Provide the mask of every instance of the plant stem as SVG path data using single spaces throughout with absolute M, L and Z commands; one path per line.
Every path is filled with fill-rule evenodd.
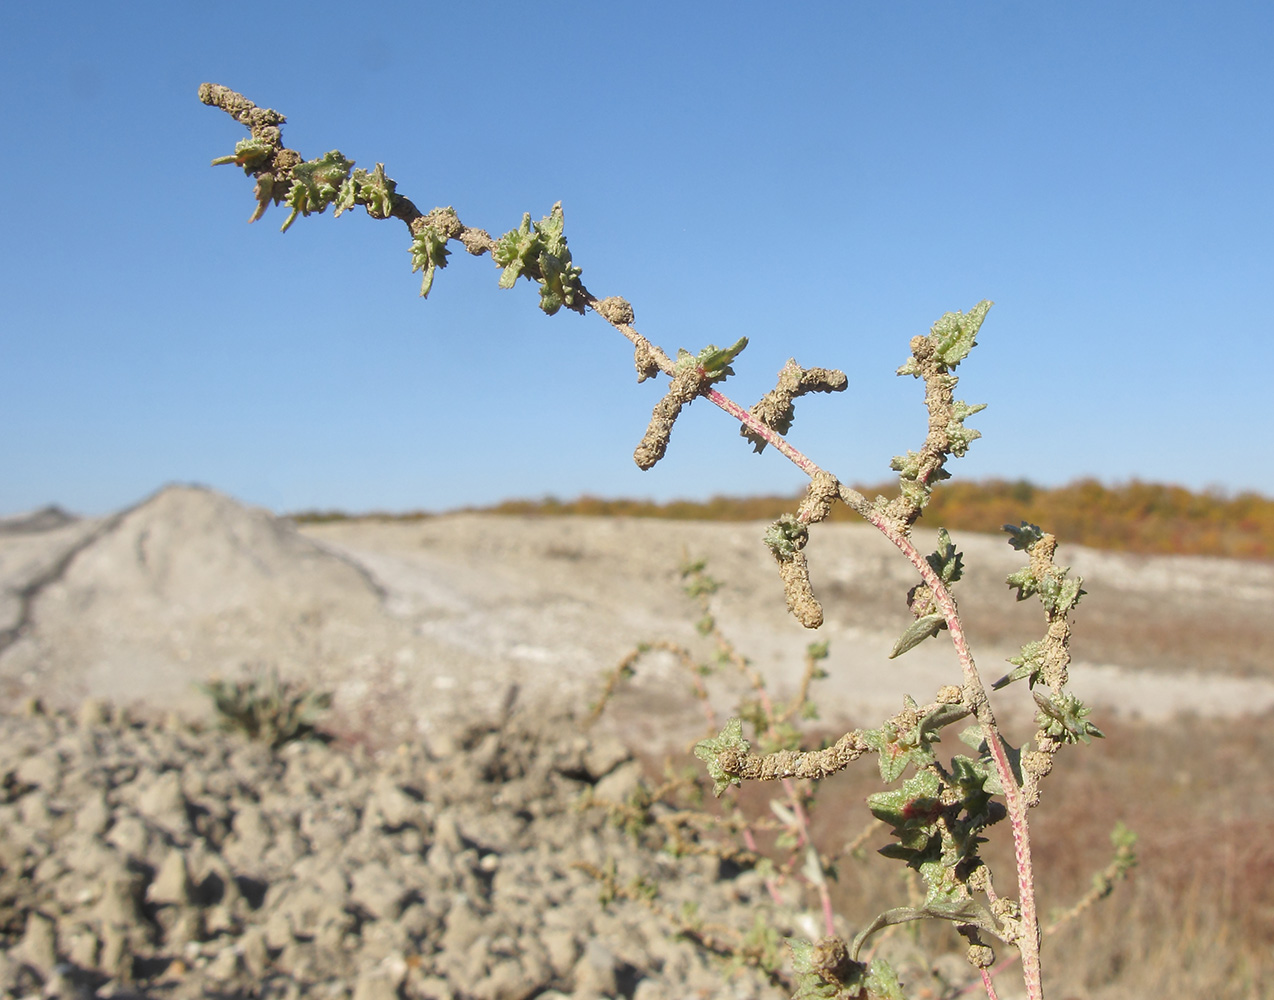
M 917 569 L 943 615 L 964 676 L 963 700 L 979 722 L 1003 788 L 1014 839 L 1020 897 L 1020 914 L 1016 940 L 1022 958 L 1024 979 L 1029 1000 L 1042 1000 L 1039 927 L 1035 902 L 1025 797 L 1016 780 L 999 736 L 998 726 L 972 656 L 954 600 L 948 588 L 911 541 L 908 524 L 893 517 L 844 484 L 836 484 L 839 498 L 885 535 Z M 217 85 L 203 84 L 199 91 L 201 102 L 221 108 L 249 128 L 260 147 L 261 167 L 257 170 L 259 207 L 254 220 L 269 203 L 282 201 L 282 194 L 260 186 L 263 178 L 273 183 L 276 169 L 291 184 L 291 169 L 301 158 L 283 147 L 279 127 L 287 119 L 273 111 L 259 108 L 238 93 Z M 579 284 L 580 305 L 594 309 L 634 345 L 641 378 L 650 377 L 656 368 L 671 377 L 677 376 L 670 356 L 631 327 L 632 308 L 621 300 L 599 300 Z M 812 479 L 828 474 L 755 416 L 716 390 L 705 387 L 699 392 L 789 459 Z M 452 211 L 449 216 L 446 240 L 458 239 L 474 256 L 493 252 L 496 243 L 487 232 L 463 226 Z M 423 217 L 414 204 L 402 196 L 394 196 L 390 212 L 373 217 L 397 217 L 411 228 Z M 787 787 L 804 838 L 808 836 L 804 815 L 793 786 Z M 987 970 L 981 973 L 990 1000 L 997 998 Z M 830 919 L 830 906 L 823 886 L 825 915 Z M 933 405 L 929 406 L 931 423 L 936 419 Z M 244 162 L 224 157 L 216 162 Z M 948 398 L 951 386 L 944 384 Z
M 947 586 L 916 547 L 907 531 L 900 528 L 858 493 L 842 484 L 838 491 L 841 499 L 881 532 L 912 563 L 931 592 L 946 621 L 950 638 L 962 668 L 965 700 L 980 724 L 1002 786 L 1013 835 L 1019 892 L 1020 926 L 1017 943 L 1022 958 L 1024 979 L 1029 1000 L 1042 1000 L 1042 973 L 1040 963 L 1040 934 L 1034 895 L 1034 884 L 1027 815 L 1027 805 L 1002 745 L 997 724 L 968 643 L 954 598 Z M 770 443 L 811 478 L 822 471 L 815 463 L 736 403 L 716 390 L 708 390 L 705 394 L 712 402 Z
M 728 397 L 714 389 L 709 389 L 703 394 L 706 398 L 728 413 L 780 452 L 811 478 L 823 471 L 819 466 L 790 444 L 785 439 Z
M 1020 915 L 1021 926 L 1017 942 L 1022 958 L 1024 979 L 1029 1000 L 1042 1000 L 1042 974 L 1040 964 L 1040 934 L 1035 899 L 1026 802 L 1001 742 L 997 724 L 984 687 L 981 682 L 953 596 L 941 578 L 915 546 L 908 535 L 899 531 L 876 511 L 869 519 L 911 562 L 933 594 L 933 598 L 942 612 L 965 679 L 965 702 L 974 712 L 980 724 L 1004 791 L 1005 802 L 1012 829 L 1018 878 Z

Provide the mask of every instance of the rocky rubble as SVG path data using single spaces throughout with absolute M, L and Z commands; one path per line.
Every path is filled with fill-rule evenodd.
M 77 714 L 39 710 L 0 716 L 0 997 L 125 997 L 431 998 L 630 997 L 646 1000 L 700 996 L 764 997 L 785 995 L 751 970 L 725 975 L 721 960 L 671 936 L 665 920 L 631 902 L 600 906 L 598 882 L 572 864 L 616 862 L 621 880 L 639 876 L 658 883 L 666 906 L 694 900 L 707 920 L 745 929 L 770 904 L 752 873 L 721 877 L 715 859 L 677 860 L 640 850 L 596 811 L 576 808 L 583 790 L 619 800 L 635 785 L 641 768 L 612 736 L 583 734 L 569 722 L 513 715 L 505 724 L 472 727 L 447 745 L 407 746 L 375 756 L 363 749 L 307 740 L 273 751 L 236 734 L 195 730 L 174 718 L 163 724 L 135 722 L 100 702 L 86 701 Z

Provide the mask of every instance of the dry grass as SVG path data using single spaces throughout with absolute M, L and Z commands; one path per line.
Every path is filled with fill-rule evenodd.
M 1056 771 L 1046 782 L 1044 804 L 1032 814 L 1032 840 L 1045 926 L 1088 890 L 1093 875 L 1111 860 L 1109 833 L 1119 819 L 1139 833 L 1137 869 L 1108 897 L 1046 941 L 1044 954 L 1048 991 L 1054 997 L 1099 1000 L 1118 997 L 1153 997 L 1162 1000 L 1274 997 L 1274 780 L 1267 763 L 1274 755 L 1274 718 L 1228 722 L 1186 720 L 1167 728 L 1124 722 L 1108 727 L 1108 740 L 1061 755 Z M 847 859 L 836 889 L 837 910 L 857 925 L 878 910 L 907 902 L 908 887 L 900 881 L 896 864 L 870 855 L 871 847 L 886 843 L 883 827 L 860 864 Z M 831 845 L 861 829 L 868 816 L 862 799 L 877 788 L 878 775 L 870 767 L 832 781 L 823 789 L 816 821 L 821 843 Z M 991 831 L 1001 842 L 988 852 L 1003 892 L 1012 892 L 1012 864 L 1004 830 Z M 924 933 L 941 950 L 959 944 L 954 933 L 940 926 Z
M 1274 781 L 1266 762 L 1274 757 L 1274 717 L 1239 721 L 1182 720 L 1168 727 L 1121 721 L 1108 727 L 1108 739 L 1061 755 L 1056 771 L 1044 783 L 1044 804 L 1031 815 L 1038 893 L 1045 927 L 1082 897 L 1113 855 L 1108 834 L 1120 819 L 1138 833 L 1138 866 L 1112 894 L 1046 939 L 1044 955 L 1048 994 L 1061 1000 L 1111 1000 L 1133 996 L 1167 1000 L 1252 1000 L 1274 996 Z M 914 902 L 915 886 L 896 864 L 873 853 L 888 840 L 881 826 L 855 856 L 842 857 L 833 893 L 837 912 L 857 927 L 885 908 Z M 863 800 L 880 786 L 877 768 L 867 762 L 822 784 L 814 814 L 816 837 L 824 851 L 834 851 L 859 834 L 871 820 Z M 963 951 L 961 940 L 945 924 L 892 928 L 881 936 L 910 936 L 929 956 Z M 1008 828 L 995 827 L 986 853 L 1004 893 L 1015 894 Z M 766 803 L 778 789 L 751 784 L 735 792 L 754 815 L 768 815 Z M 1001 973 L 1001 997 L 1014 997 L 1015 965 Z M 999 946 L 999 960 L 1011 959 L 1013 950 Z M 948 753 L 963 751 L 948 738 Z

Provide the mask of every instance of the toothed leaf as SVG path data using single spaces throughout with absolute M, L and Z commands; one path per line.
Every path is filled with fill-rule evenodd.
M 700 741 L 694 748 L 695 755 L 706 764 L 708 772 L 714 783 L 713 790 L 715 795 L 720 796 L 728 786 L 741 784 L 740 777 L 726 773 L 717 758 L 726 750 L 733 750 L 742 756 L 750 752 L 750 746 L 742 734 L 742 720 L 736 716 L 728 721 L 717 737 L 710 738 Z
M 1020 527 L 1015 527 L 1010 524 L 1003 525 L 1002 530 L 1009 534 L 1009 543 L 1016 550 L 1023 551 L 1028 549 L 1036 542 L 1042 539 L 1044 532 L 1037 526 L 1022 520 Z
M 936 356 L 950 369 L 956 367 L 969 353 L 976 344 L 976 336 L 991 304 L 988 300 L 977 304 L 969 313 L 949 312 L 943 315 L 931 329 L 930 338 L 933 343 Z
M 940 528 L 938 534 L 938 542 L 936 551 L 925 558 L 931 568 L 937 573 L 944 583 L 949 584 L 956 582 L 961 578 L 963 566 L 961 553 L 957 551 L 946 528 Z

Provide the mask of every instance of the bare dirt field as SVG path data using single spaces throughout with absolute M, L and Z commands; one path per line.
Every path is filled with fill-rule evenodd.
M 941 637 L 891 662 L 886 653 L 906 624 L 910 568 L 869 527 L 818 525 L 807 549 L 827 624 L 811 634 L 788 617 L 761 524 L 452 515 L 409 521 L 357 520 L 298 526 L 205 489 L 174 486 L 111 518 L 75 519 L 53 510 L 0 521 L 0 998 L 30 995 L 402 998 L 784 996 L 777 983 L 730 977 L 688 944 L 665 945 L 666 927 L 640 908 L 602 912 L 594 883 L 573 864 L 618 858 L 623 871 L 660 883 L 669 900 L 695 900 L 741 928 L 759 913 L 783 934 L 802 934 L 808 900 L 772 908 L 759 881 L 635 849 L 599 818 L 574 811 L 582 791 L 623 798 L 642 771 L 703 733 L 684 670 L 670 654 L 647 656 L 593 731 L 576 725 L 604 676 L 640 642 L 669 639 L 706 654 L 678 570 L 687 558 L 704 559 L 722 584 L 711 605 L 722 627 L 780 695 L 796 685 L 808 641 L 829 639 L 828 679 L 816 690 L 822 727 L 876 723 L 909 693 L 924 702 L 959 673 Z M 1090 591 L 1077 613 L 1072 683 L 1111 738 L 1061 761 L 1033 826 L 1045 908 L 1065 909 L 1110 858 L 1106 835 L 1117 818 L 1139 831 L 1141 863 L 1131 883 L 1049 946 L 1046 958 L 1056 996 L 1260 997 L 1274 932 L 1268 888 L 1274 875 L 1274 784 L 1264 763 L 1274 752 L 1274 643 L 1265 627 L 1274 593 L 1274 564 L 1199 558 L 1136 557 L 1078 549 L 1060 552 Z M 331 746 L 295 745 L 276 755 L 200 728 L 211 710 L 197 683 L 271 670 L 334 695 Z M 957 590 L 985 679 L 998 678 L 1019 646 L 1043 630 L 1036 602 L 1015 603 L 1003 579 L 1022 562 L 1002 537 L 956 537 L 968 569 Z M 835 892 L 846 933 L 899 896 L 898 874 L 869 853 L 846 865 Z M 815 820 L 832 850 L 864 826 L 863 798 L 879 777 L 871 766 L 830 780 Z M 895 934 L 885 946 L 920 995 L 956 997 L 970 979 L 961 962 L 916 966 L 913 938 Z M 1015 741 L 1030 736 L 1018 684 L 994 697 Z M 936 928 L 931 955 L 956 946 Z M 51 714 L 18 710 L 38 698 Z
M 909 566 L 869 526 L 817 525 L 807 551 L 827 624 L 811 634 L 787 615 L 772 558 L 759 540 L 764 525 L 575 517 L 551 518 L 448 515 L 413 522 L 360 520 L 297 527 L 208 490 L 175 486 L 112 518 L 60 522 L 57 517 L 0 522 L 0 691 L 13 702 L 29 695 L 70 707 L 87 695 L 158 710 L 205 711 L 195 682 L 267 668 L 334 692 L 342 727 L 378 743 L 425 736 L 456 721 L 495 712 L 514 688 L 522 701 L 579 704 L 597 691 L 601 676 L 639 642 L 666 639 L 692 644 L 694 608 L 681 592 L 678 569 L 687 558 L 703 559 L 722 584 L 713 607 L 726 632 L 779 692 L 796 684 L 807 642 L 830 640 L 829 678 L 817 691 L 824 719 L 869 722 L 896 708 L 905 692 L 923 701 L 958 673 L 949 645 L 934 639 L 893 662 L 886 653 L 910 620 L 903 598 L 914 581 Z M 1160 721 L 1182 711 L 1212 717 L 1259 713 L 1274 705 L 1274 640 L 1265 624 L 1274 599 L 1274 565 L 1203 558 L 1140 557 L 1077 549 L 1058 555 L 1083 577 L 1089 594 L 1077 612 L 1073 687 L 1105 717 L 1118 714 Z M 957 536 L 968 570 L 957 590 L 984 677 L 991 681 L 1009 669 L 1006 659 L 1043 630 L 1037 602 L 1016 603 L 1003 581 L 1023 560 L 1001 537 Z M 651 659 L 616 706 L 622 717 L 651 739 L 686 698 L 677 666 L 670 657 Z M 1000 709 L 1011 714 L 1023 698 L 1011 688 Z

